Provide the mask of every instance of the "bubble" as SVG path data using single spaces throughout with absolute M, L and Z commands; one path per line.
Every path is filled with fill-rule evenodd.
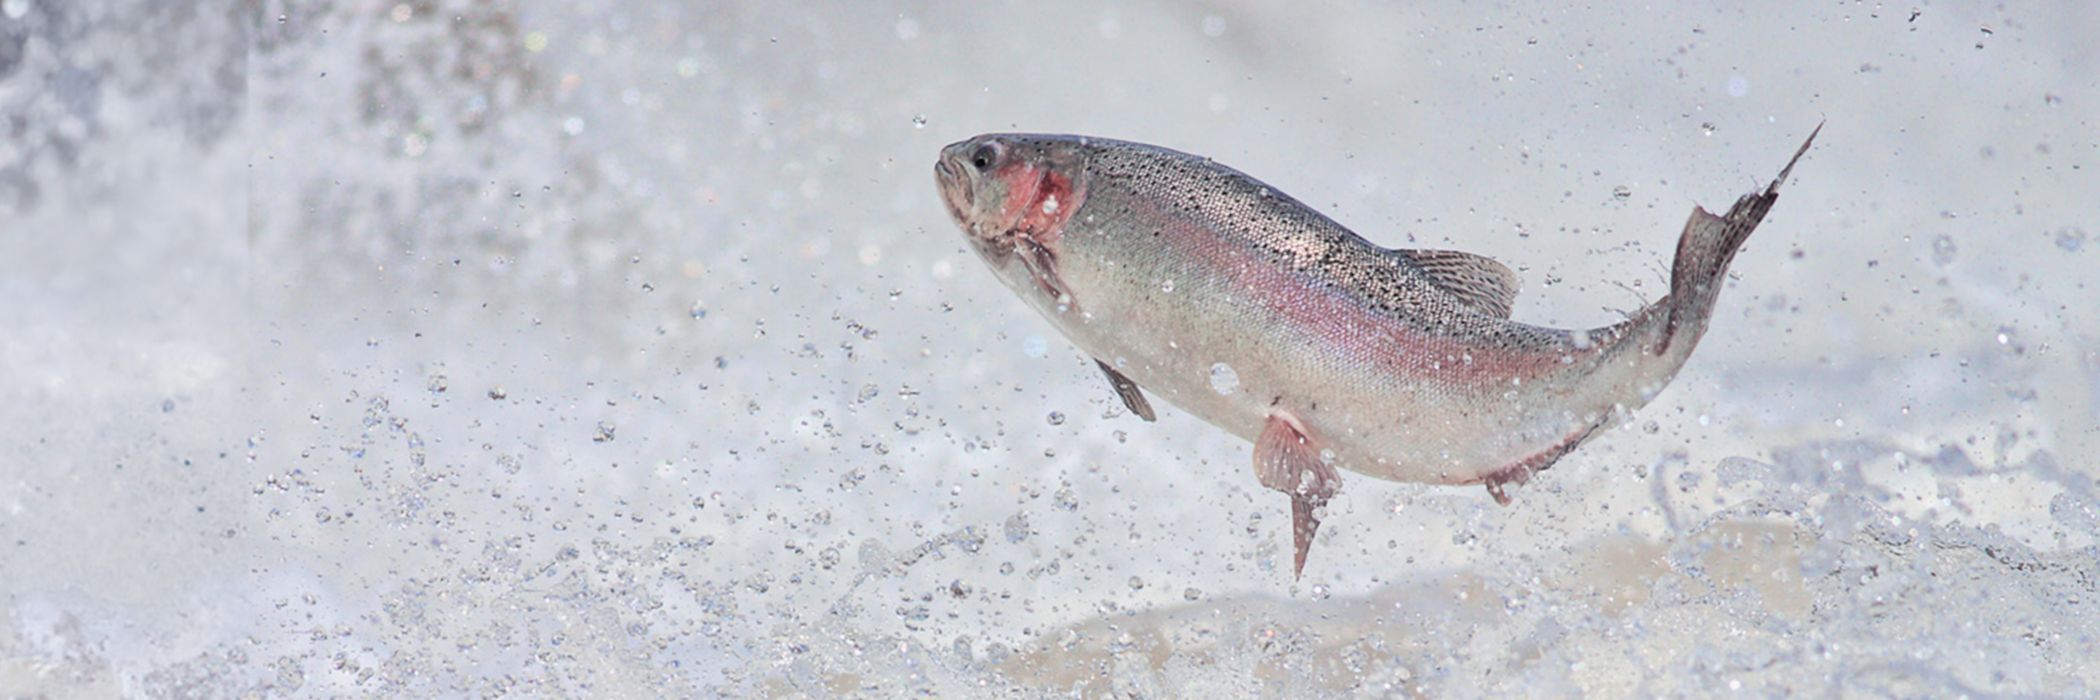
M 1059 411 L 1052 411 L 1045 417 L 1048 424 L 1054 426 L 1059 426 L 1064 424 L 1066 420 L 1066 415 Z
M 1219 362 L 1212 365 L 1210 369 L 1210 386 L 1217 394 L 1228 396 L 1236 392 L 1240 382 L 1237 372 L 1228 364 Z

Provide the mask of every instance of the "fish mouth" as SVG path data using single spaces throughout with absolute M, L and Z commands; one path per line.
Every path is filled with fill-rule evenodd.
M 934 165 L 936 181 L 942 199 L 953 219 L 967 231 L 974 234 L 974 228 L 967 214 L 974 194 L 971 179 L 963 173 L 958 166 L 951 162 L 953 156 L 945 151 Z

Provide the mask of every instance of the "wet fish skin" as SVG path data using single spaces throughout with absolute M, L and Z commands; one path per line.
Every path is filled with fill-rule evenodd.
M 1581 330 L 1547 329 L 1508 319 L 1517 280 L 1506 266 L 1463 252 L 1390 250 L 1375 246 L 1312 208 L 1238 171 L 1208 159 L 1154 146 L 1077 135 L 985 134 L 944 148 L 935 169 L 943 199 L 972 246 L 1001 280 L 1100 364 L 1133 412 L 1150 417 L 1137 386 L 1254 444 L 1257 477 L 1292 498 L 1299 571 L 1325 502 L 1339 486 L 1337 468 L 1395 481 L 1486 485 L 1498 502 L 1508 502 L 1504 486 L 1545 468 L 1612 420 L 1647 402 L 1673 377 L 1703 334 L 1730 260 L 1776 200 L 1778 188 L 1816 135 L 1812 133 L 1777 180 L 1718 216 L 1696 207 L 1680 238 L 1670 294 L 1615 325 Z M 1238 378 L 1231 386 L 1212 383 L 1213 374 Z

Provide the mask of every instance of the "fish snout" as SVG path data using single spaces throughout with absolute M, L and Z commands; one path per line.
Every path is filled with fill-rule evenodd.
M 971 213 L 974 209 L 972 200 L 974 193 L 973 179 L 964 162 L 971 140 L 948 145 L 943 148 L 934 165 L 936 181 L 942 199 L 952 217 L 967 231 L 972 231 Z

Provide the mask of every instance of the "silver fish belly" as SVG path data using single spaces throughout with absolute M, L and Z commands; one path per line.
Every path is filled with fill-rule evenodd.
M 1513 272 L 1488 258 L 1455 251 L 1383 249 L 1250 176 L 1197 156 L 1147 145 L 1078 136 L 993 134 L 946 147 L 935 169 L 944 200 L 976 251 L 1005 283 L 1098 363 L 1123 401 L 1147 421 L 1153 416 L 1145 391 L 1255 444 L 1256 475 L 1264 485 L 1291 495 L 1299 572 L 1325 503 L 1339 486 L 1339 469 L 1396 481 L 1485 485 L 1498 502 L 1509 502 L 1504 485 L 1528 480 L 1613 419 L 1645 403 L 1672 378 L 1702 334 L 1728 263 L 1774 201 L 1794 161 L 1764 191 L 1744 196 L 1723 216 L 1696 209 L 1680 237 L 1670 294 L 1619 324 L 1581 331 L 1537 327 L 1508 319 L 1517 284 Z

